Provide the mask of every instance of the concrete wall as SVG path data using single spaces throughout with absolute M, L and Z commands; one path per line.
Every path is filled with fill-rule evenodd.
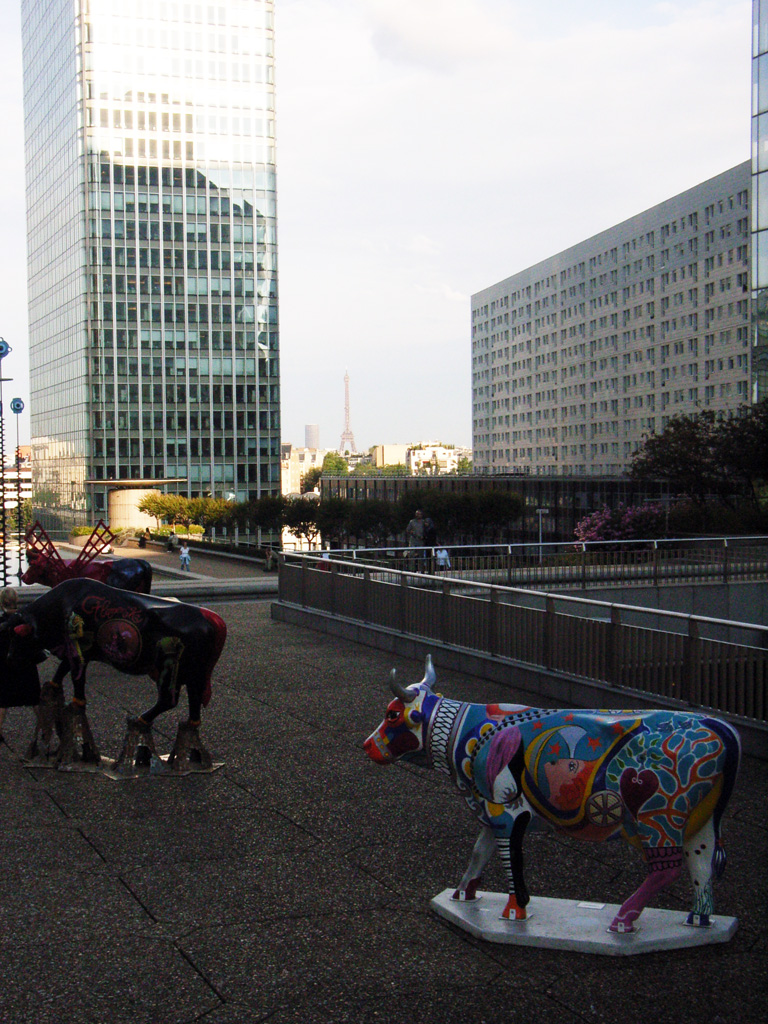
M 752 582 L 720 584 L 697 583 L 688 585 L 648 586 L 620 586 L 600 588 L 572 589 L 557 592 L 590 599 L 644 607 L 746 623 L 752 623 L 768 627 L 768 585 L 764 582 Z

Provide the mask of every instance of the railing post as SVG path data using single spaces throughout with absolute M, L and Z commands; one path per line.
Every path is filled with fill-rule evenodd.
M 582 543 L 581 560 L 582 589 L 586 589 L 587 581 L 587 552 L 586 543 Z
M 492 587 L 489 593 L 488 612 L 488 651 L 493 656 L 498 653 L 498 620 L 499 614 L 498 610 L 499 602 L 499 597 L 497 587 Z
M 301 601 L 302 607 L 307 607 L 307 583 L 308 561 L 305 557 L 301 561 Z
M 729 552 L 728 539 L 723 537 L 723 581 L 726 585 L 729 579 Z
M 654 539 L 653 544 L 652 558 L 653 574 L 652 573 L 654 586 L 658 586 L 659 562 L 659 554 L 657 541 Z
M 544 668 L 549 669 L 553 668 L 554 652 L 555 616 L 555 603 L 554 598 L 547 596 L 545 600 L 545 613 L 543 642 L 542 663 Z
M 399 622 L 400 632 L 404 634 L 406 631 L 406 593 L 408 585 L 408 579 L 406 573 L 402 571 L 400 580 L 399 597 Z
M 619 609 L 612 605 L 610 612 L 610 621 L 608 633 L 608 640 L 607 663 L 610 683 L 615 686 L 621 685 L 619 655 L 619 637 L 621 630 L 621 617 Z
M 330 576 L 331 580 L 330 589 L 330 614 L 336 616 L 336 610 L 337 584 L 338 571 L 339 567 L 337 562 L 331 562 L 331 571 Z
M 698 623 L 692 616 L 688 621 L 688 633 L 684 639 L 683 656 L 683 668 L 680 693 L 680 699 L 690 704 L 698 703 L 697 699 L 700 688 L 700 654 L 701 644 Z
M 448 623 L 448 607 L 450 595 L 450 583 L 445 578 L 442 582 L 440 609 L 440 635 L 442 643 L 450 643 L 451 641 L 448 635 L 449 630 Z
M 363 572 L 363 584 L 362 615 L 362 621 L 367 624 L 369 621 L 369 604 L 371 580 L 370 570 L 366 567 Z
M 512 548 L 510 544 L 507 548 L 507 585 L 510 586 L 512 585 Z

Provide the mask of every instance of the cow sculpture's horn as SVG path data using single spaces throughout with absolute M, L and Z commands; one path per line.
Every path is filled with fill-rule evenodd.
M 398 698 L 405 704 L 411 704 L 416 698 L 416 693 L 410 692 L 396 680 L 396 671 L 393 667 L 390 674 L 390 688 L 394 695 Z
M 427 655 L 425 661 L 425 672 L 424 677 L 421 682 L 422 685 L 426 685 L 430 689 L 432 689 L 436 680 L 436 674 L 434 669 L 431 655 Z

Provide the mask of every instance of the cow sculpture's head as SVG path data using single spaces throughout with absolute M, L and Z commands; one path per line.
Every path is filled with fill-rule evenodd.
M 404 688 L 397 680 L 394 668 L 390 675 L 390 686 L 395 698 L 388 706 L 383 722 L 365 741 L 364 748 L 370 758 L 380 764 L 388 764 L 400 758 L 418 762 L 424 755 L 426 726 L 440 696 L 432 691 L 436 678 L 431 658 L 427 655 L 424 678 L 418 683 Z
M 28 585 L 40 582 L 47 574 L 49 566 L 49 560 L 43 555 L 34 551 L 28 551 L 28 567 L 21 578 L 22 582 Z

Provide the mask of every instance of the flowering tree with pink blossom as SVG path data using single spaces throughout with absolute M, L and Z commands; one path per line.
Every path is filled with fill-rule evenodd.
M 606 505 L 600 510 L 592 513 L 578 522 L 575 529 L 575 537 L 582 542 L 598 542 L 628 540 L 650 540 L 665 536 L 666 513 L 662 503 L 646 502 L 637 506 L 629 506 L 622 504 L 610 510 Z

